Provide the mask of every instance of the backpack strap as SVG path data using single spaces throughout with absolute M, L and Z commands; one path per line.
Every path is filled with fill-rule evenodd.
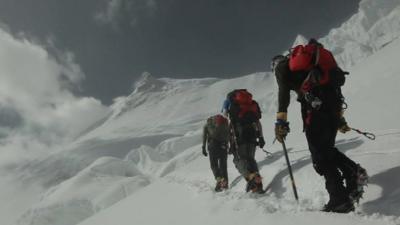
M 319 46 L 315 46 L 315 49 L 312 54 L 312 62 L 314 66 L 318 66 L 320 58 L 320 48 Z

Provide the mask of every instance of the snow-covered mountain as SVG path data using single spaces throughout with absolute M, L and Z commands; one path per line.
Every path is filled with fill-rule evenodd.
M 272 145 L 274 120 L 276 111 L 276 80 L 270 72 L 252 74 L 234 79 L 171 79 L 167 78 L 157 79 L 146 73 L 134 85 L 135 89 L 130 95 L 116 98 L 108 115 L 95 123 L 75 141 L 50 155 L 32 160 L 20 166 L 8 178 L 10 183 L 20 185 L 0 192 L 0 200 L 10 202 L 13 207 L 1 208 L 1 217 L 14 210 L 7 222 L 11 222 L 18 216 L 17 225 L 71 225 L 80 223 L 84 225 L 133 224 L 259 224 L 269 222 L 276 224 L 308 224 L 312 223 L 335 224 L 400 224 L 400 194 L 396 177 L 400 170 L 400 119 L 400 107 L 396 104 L 399 93 L 397 86 L 400 82 L 400 65 L 396 57 L 400 49 L 400 0 L 363 0 L 357 13 L 340 27 L 333 30 L 321 40 L 325 46 L 333 51 L 338 59 L 351 73 L 344 88 L 344 92 L 349 108 L 345 114 L 351 126 L 377 133 L 377 140 L 373 142 L 354 133 L 339 136 L 337 144 L 339 148 L 367 168 L 371 178 L 371 183 L 358 209 L 359 214 L 335 215 L 316 212 L 327 200 L 322 178 L 313 171 L 302 129 L 298 105 L 294 100 L 289 109 L 289 118 L 292 131 L 288 139 L 288 146 L 301 201 L 297 205 L 293 199 L 281 148 L 278 144 Z M 201 130 L 206 118 L 220 111 L 222 103 L 227 93 L 236 88 L 247 88 L 259 103 L 263 112 L 262 122 L 269 149 L 274 155 L 268 159 L 261 150 L 256 153 L 265 184 L 271 187 L 268 195 L 259 197 L 244 193 L 244 184 L 233 165 L 229 162 L 230 190 L 216 194 L 211 190 L 214 183 L 207 159 L 200 154 Z
M 332 50 L 340 64 L 346 68 L 349 68 L 382 48 L 398 38 L 400 35 L 400 0 L 384 0 L 380 1 L 376 0 L 362 0 L 359 5 L 359 9 L 357 13 L 351 17 L 348 21 L 344 23 L 338 28 L 332 29 L 327 36 L 321 39 L 321 41 L 327 48 Z

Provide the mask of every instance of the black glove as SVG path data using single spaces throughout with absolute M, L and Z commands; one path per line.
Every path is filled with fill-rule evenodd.
M 208 155 L 206 149 L 206 147 L 204 146 L 202 146 L 202 153 L 206 158 Z
M 258 144 L 260 148 L 263 148 L 265 145 L 265 141 L 263 137 L 259 137 L 258 140 Z
M 290 131 L 289 124 L 289 122 L 279 119 L 278 119 L 275 124 L 275 135 L 277 140 L 281 143 L 284 141 L 287 135 Z

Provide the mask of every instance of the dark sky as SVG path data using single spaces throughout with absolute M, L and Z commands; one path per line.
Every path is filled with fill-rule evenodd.
M 0 21 L 8 26 L 13 33 L 23 32 L 28 36 L 44 43 L 51 38 L 57 49 L 72 51 L 86 76 L 79 94 L 93 96 L 102 100 L 104 104 L 109 104 L 113 98 L 130 93 L 133 82 L 146 70 L 154 76 L 159 77 L 191 78 L 196 77 L 233 77 L 266 70 L 270 58 L 288 48 L 299 32 L 307 37 L 322 37 L 332 28 L 338 26 L 356 12 L 359 0 L 33 0 L 0 0 Z

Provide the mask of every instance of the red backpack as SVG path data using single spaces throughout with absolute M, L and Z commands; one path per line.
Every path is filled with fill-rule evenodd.
M 330 83 L 330 71 L 335 70 L 339 67 L 338 66 L 331 52 L 322 47 L 322 45 L 318 44 L 309 44 L 305 45 L 298 45 L 292 49 L 289 58 L 289 68 L 292 72 L 309 71 L 316 67 L 320 69 L 321 75 L 318 80 L 320 85 L 324 85 Z
M 228 99 L 230 100 L 231 104 L 230 108 L 229 109 L 229 114 L 232 120 L 237 120 L 244 123 L 249 122 L 254 122 L 260 119 L 261 117 L 261 112 L 258 103 L 252 99 L 252 94 L 250 93 L 245 89 L 238 89 L 228 94 Z

